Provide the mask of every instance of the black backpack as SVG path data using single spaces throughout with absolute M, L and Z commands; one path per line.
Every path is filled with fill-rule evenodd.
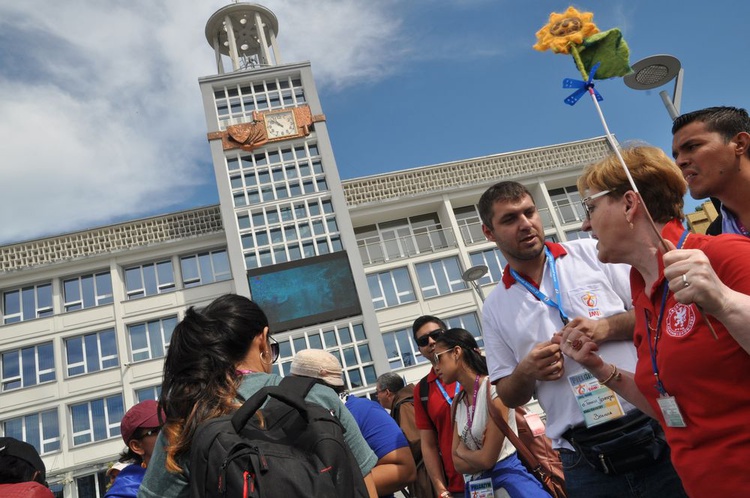
M 243 498 L 312 496 L 317 497 L 367 497 L 368 493 L 359 467 L 343 436 L 344 428 L 332 411 L 304 399 L 316 381 L 309 378 L 287 377 L 277 386 L 267 386 L 257 392 L 234 414 L 206 421 L 197 427 L 190 451 L 190 485 L 192 498 L 215 497 Z

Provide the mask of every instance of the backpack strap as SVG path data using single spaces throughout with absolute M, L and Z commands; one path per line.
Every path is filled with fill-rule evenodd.
M 427 375 L 420 380 L 418 385 L 419 389 L 419 398 L 422 408 L 428 419 L 433 427 L 433 430 L 437 431 L 435 424 L 432 420 L 427 409 L 428 405 L 429 393 L 429 385 L 427 379 Z
M 308 419 L 308 412 L 306 404 L 305 397 L 315 383 L 316 379 L 300 377 L 291 376 L 283 378 L 279 385 L 263 387 L 247 400 L 232 417 L 232 425 L 235 431 L 239 433 L 249 420 L 266 401 L 268 397 L 273 397 L 283 402 L 292 407 L 304 417 Z
M 391 415 L 394 420 L 398 423 L 399 419 L 400 408 L 404 403 L 413 402 L 414 400 L 413 396 L 409 396 L 400 400 L 392 406 L 391 411 Z

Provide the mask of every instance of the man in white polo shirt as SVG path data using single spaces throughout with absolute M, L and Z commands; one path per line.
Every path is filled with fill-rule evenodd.
M 596 379 L 572 359 L 563 357 L 558 345 L 551 342 L 552 336 L 564 327 L 577 327 L 599 342 L 599 353 L 610 361 L 635 368 L 636 350 L 631 341 L 634 324 L 630 294 L 628 265 L 604 265 L 598 260 L 595 240 L 585 239 L 559 244 L 545 242 L 542 222 L 531 193 L 517 182 L 501 182 L 489 188 L 482 196 L 478 204 L 485 236 L 496 244 L 508 262 L 502 279 L 484 303 L 482 323 L 490 377 L 504 403 L 511 408 L 525 405 L 535 394 L 547 417 L 546 432 L 561 455 L 569 497 L 583 496 L 587 498 L 623 496 L 658 497 L 685 496 L 678 477 L 671 465 L 668 449 L 658 426 L 629 403 L 606 387 L 607 379 Z M 610 431 L 628 434 L 636 443 L 614 442 Z

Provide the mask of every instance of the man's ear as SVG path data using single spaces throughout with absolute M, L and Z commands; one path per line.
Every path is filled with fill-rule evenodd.
M 495 242 L 495 239 L 493 234 L 491 230 L 483 223 L 482 223 L 481 227 L 484 235 L 488 241 Z
M 732 138 L 731 142 L 735 144 L 735 154 L 738 156 L 746 155 L 750 155 L 750 133 L 746 132 L 740 132 Z

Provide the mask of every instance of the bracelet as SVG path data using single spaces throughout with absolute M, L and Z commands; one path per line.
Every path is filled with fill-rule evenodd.
M 607 379 L 601 380 L 597 379 L 601 385 L 606 385 L 613 380 L 617 380 L 618 381 L 620 380 L 622 376 L 620 372 L 618 370 L 617 366 L 613 364 L 610 364 L 612 368 L 610 375 L 606 378 Z

